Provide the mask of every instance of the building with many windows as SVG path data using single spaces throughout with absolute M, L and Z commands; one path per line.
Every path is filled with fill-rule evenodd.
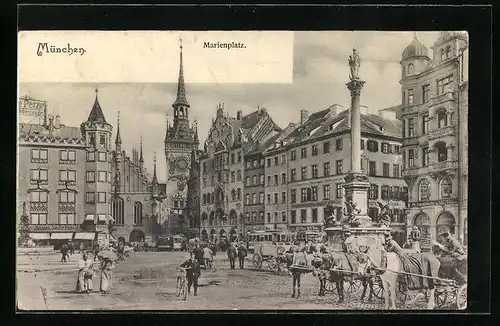
M 142 151 L 133 150 L 133 157 L 129 158 L 121 148 L 120 130 L 118 125 L 114 151 L 111 144 L 112 126 L 106 120 L 98 99 L 96 90 L 96 97 L 88 118 L 80 127 L 72 127 L 61 124 L 59 116 L 53 117 L 44 113 L 47 118 L 41 123 L 20 123 L 19 136 L 18 200 L 20 211 L 28 215 L 30 222 L 29 228 L 31 237 L 35 240 L 54 243 L 58 243 L 72 239 L 80 241 L 93 240 L 105 242 L 109 240 L 109 235 L 129 241 L 144 241 L 146 236 L 151 234 L 155 228 L 149 217 L 162 215 L 158 212 L 153 215 L 153 201 L 161 198 L 162 185 L 157 185 L 153 194 L 144 165 Z
M 225 237 L 229 238 L 242 237 L 245 232 L 245 215 L 244 204 L 245 192 L 244 179 L 247 174 L 244 166 L 246 151 L 250 149 L 255 142 L 261 141 L 271 133 L 280 131 L 265 109 L 261 108 L 246 115 L 238 110 L 236 118 L 224 113 L 223 105 L 218 105 L 216 116 L 213 121 L 200 158 L 201 174 L 201 199 L 200 203 L 201 221 L 201 237 L 210 240 L 219 239 Z M 260 176 L 256 176 L 256 183 Z
M 421 232 L 423 245 L 429 248 L 432 240 L 437 240 L 439 234 L 446 231 L 456 235 L 458 239 L 465 242 L 467 231 L 467 112 L 468 105 L 467 94 L 468 89 L 467 76 L 468 43 L 466 33 L 456 32 L 442 32 L 432 47 L 432 60 L 426 46 L 421 43 L 416 36 L 410 44 L 403 50 L 401 63 L 402 73 L 401 83 L 402 91 L 402 105 L 400 115 L 403 122 L 403 176 L 409 187 L 409 211 L 407 223 L 409 229 L 414 226 L 418 226 Z
M 300 124 L 278 142 L 273 143 L 265 152 L 266 210 L 272 221 L 278 220 L 291 231 L 306 230 L 322 231 L 324 219 L 333 212 L 338 220 L 342 218 L 344 192 L 343 185 L 345 175 L 349 172 L 347 168 L 350 164 L 350 142 L 349 111 L 338 105 L 333 105 L 328 108 L 314 113 L 309 116 L 307 111 L 302 110 Z M 367 171 L 371 183 L 370 194 L 370 215 L 376 222 L 380 211 L 380 204 L 389 206 L 395 237 L 400 243 L 406 240 L 406 228 L 404 211 L 407 188 L 401 177 L 401 138 L 400 123 L 396 118 L 394 109 L 380 110 L 378 115 L 370 114 L 365 106 L 362 111 L 362 167 Z

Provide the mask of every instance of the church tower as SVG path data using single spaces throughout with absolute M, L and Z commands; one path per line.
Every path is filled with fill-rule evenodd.
M 188 225 L 187 217 L 184 216 L 184 210 L 187 200 L 187 182 L 189 178 L 191 161 L 191 153 L 193 149 L 197 149 L 199 144 L 196 125 L 190 125 L 189 118 L 189 114 L 190 106 L 187 100 L 184 80 L 182 42 L 180 45 L 180 66 L 178 79 L 176 99 L 172 105 L 173 111 L 173 124 L 171 125 L 167 122 L 165 139 L 166 175 L 166 210 L 169 221 L 168 225 L 171 233 L 183 232 L 187 229 Z

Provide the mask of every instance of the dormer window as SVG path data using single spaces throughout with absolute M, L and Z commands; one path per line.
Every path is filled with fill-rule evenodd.
M 446 57 L 447 59 L 451 57 L 451 48 L 452 47 L 448 46 L 446 48 Z
M 446 57 L 445 49 L 441 49 L 440 54 L 441 52 L 441 61 L 443 61 L 447 58 Z

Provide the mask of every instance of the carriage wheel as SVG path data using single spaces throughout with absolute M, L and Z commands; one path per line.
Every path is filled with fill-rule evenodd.
M 459 310 L 463 310 L 467 308 L 467 284 L 464 284 L 457 289 L 456 297 L 456 301 L 457 307 Z
M 383 288 L 381 279 L 379 277 L 375 277 L 375 278 L 373 281 L 373 294 L 376 298 L 381 299 L 383 299 L 384 292 L 384 288 Z
M 362 281 L 352 279 L 347 281 L 348 282 L 346 290 L 349 294 L 353 295 L 358 292 L 361 288 L 362 287 L 361 282 Z
M 278 269 L 279 265 L 277 261 L 276 257 L 272 257 L 269 261 L 268 259 L 268 268 L 276 273 L 278 272 Z
M 253 267 L 256 269 L 261 269 L 262 265 L 262 257 L 259 253 L 255 253 L 253 257 Z
M 327 279 L 325 282 L 324 286 L 325 290 L 325 291 L 329 292 L 333 292 L 332 293 L 336 290 L 336 283 L 331 281 Z
M 435 293 L 435 299 L 437 307 L 440 308 L 444 306 L 446 304 L 448 295 L 446 289 L 440 289 L 436 288 Z
M 398 278 L 397 283 L 396 296 L 399 301 L 403 303 L 405 303 L 406 302 L 408 297 L 408 293 L 405 287 L 404 281 L 401 280 L 401 278 Z

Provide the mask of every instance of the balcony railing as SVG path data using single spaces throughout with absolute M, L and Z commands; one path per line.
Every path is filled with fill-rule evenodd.
M 448 91 L 446 92 L 438 95 L 430 99 L 429 98 L 428 104 L 429 106 L 433 106 L 441 103 L 447 101 L 451 101 L 455 99 L 454 94 L 452 91 Z
M 443 162 L 440 162 L 429 166 L 429 171 L 437 171 L 449 169 L 454 169 L 458 168 L 458 162 L 456 161 L 447 161 Z
M 446 126 L 448 127 L 441 128 L 437 130 L 434 130 L 429 133 L 429 140 L 430 140 L 447 136 L 452 135 L 455 133 L 455 128 L 452 126 Z
M 48 203 L 46 202 L 30 202 L 30 211 L 33 212 L 47 212 L 48 210 Z

